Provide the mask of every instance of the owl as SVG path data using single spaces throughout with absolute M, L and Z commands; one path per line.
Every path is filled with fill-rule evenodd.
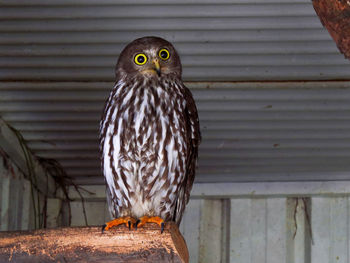
M 189 89 L 185 87 L 181 78 L 182 68 L 179 56 L 172 44 L 160 37 L 144 37 L 135 40 L 127 45 L 121 53 L 116 66 L 116 82 L 107 100 L 100 124 L 100 142 L 101 164 L 106 184 L 106 192 L 109 210 L 114 219 L 103 226 L 103 230 L 107 230 L 113 226 L 124 224 L 129 227 L 140 227 L 147 223 L 157 223 L 163 232 L 165 222 L 174 221 L 179 225 L 186 205 L 189 200 L 190 193 L 194 179 L 199 145 L 201 139 L 199 121 L 195 102 Z

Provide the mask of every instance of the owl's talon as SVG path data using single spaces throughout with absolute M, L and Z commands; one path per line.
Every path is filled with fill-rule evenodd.
M 164 229 L 164 222 L 162 222 L 161 225 L 161 235 L 163 233 Z
M 142 217 L 136 221 L 136 228 L 139 227 L 141 227 L 147 223 L 154 223 L 158 224 L 161 228 L 161 233 L 163 233 L 164 229 L 164 220 L 161 218 L 157 216 L 158 217 L 152 217 L 144 216 Z
M 138 224 L 141 222 L 138 218 L 135 224 L 135 230 L 137 230 Z
M 102 226 L 102 234 L 105 230 L 109 230 L 111 227 L 121 225 L 121 224 L 125 224 L 129 229 L 130 231 L 133 226 L 133 224 L 137 221 L 133 218 L 128 216 L 124 217 L 120 217 L 106 223 Z

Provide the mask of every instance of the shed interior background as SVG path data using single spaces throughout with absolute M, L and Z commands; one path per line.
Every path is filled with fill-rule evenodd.
M 349 256 L 349 229 L 350 129 L 350 62 L 340 54 L 328 33 L 322 26 L 310 2 L 306 0 L 192 0 L 188 1 L 142 0 L 56 0 L 48 1 L 0 0 L 0 116 L 20 132 L 36 155 L 57 160 L 76 184 L 92 191 L 96 195 L 85 195 L 88 224 L 101 224 L 108 219 L 104 194 L 104 181 L 100 170 L 98 150 L 98 127 L 104 102 L 113 86 L 115 63 L 122 48 L 135 38 L 150 35 L 160 36 L 172 42 L 181 56 L 185 83 L 192 91 L 198 107 L 202 134 L 197 174 L 192 198 L 181 226 L 190 250 L 191 262 L 245 262 L 248 257 L 254 262 L 322 262 L 348 262 Z M 26 183 L 22 177 L 14 178 L 2 167 L 0 187 L 2 230 L 33 228 L 33 220 L 23 219 L 27 208 L 21 204 Z M 85 225 L 79 196 L 72 188 L 72 225 Z M 309 210 L 313 236 L 310 235 L 307 212 Z M 299 225 L 297 231 L 293 223 L 296 219 Z M 298 202 L 302 197 L 306 197 L 305 202 Z M 12 218 L 18 223 L 8 223 Z M 296 253 L 302 248 L 305 253 Z

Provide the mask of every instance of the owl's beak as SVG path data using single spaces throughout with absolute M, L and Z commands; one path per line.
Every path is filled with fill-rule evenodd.
M 154 69 L 157 73 L 158 77 L 159 76 L 161 75 L 161 71 L 159 61 L 157 60 L 153 60 L 153 63 Z

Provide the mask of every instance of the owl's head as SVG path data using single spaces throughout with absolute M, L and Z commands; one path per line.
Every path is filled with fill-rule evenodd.
M 180 59 L 174 47 L 167 41 L 158 37 L 144 37 L 135 40 L 128 44 L 120 54 L 116 68 L 116 73 L 117 79 L 124 77 L 130 77 L 143 76 L 149 78 L 160 78 L 161 76 L 165 76 L 169 74 L 174 74 L 180 77 L 182 71 Z

